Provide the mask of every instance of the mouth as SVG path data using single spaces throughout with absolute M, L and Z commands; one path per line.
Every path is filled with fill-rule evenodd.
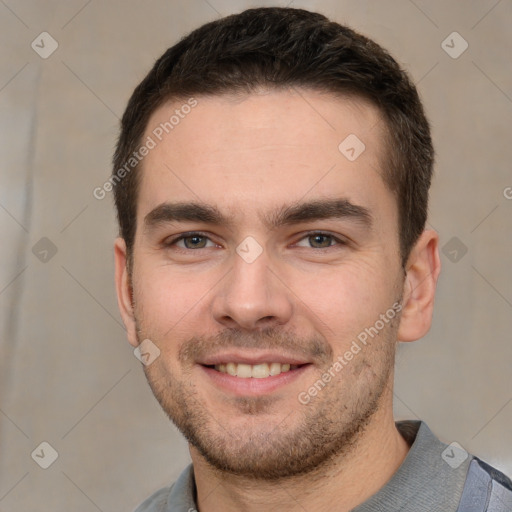
M 250 364 L 230 362 L 211 365 L 205 365 L 205 366 L 221 373 L 230 375 L 231 376 L 245 379 L 250 378 L 262 379 L 263 378 L 273 377 L 284 373 L 296 370 L 305 364 L 295 364 L 274 362 L 270 363 Z
M 202 369 L 203 374 L 214 387 L 225 393 L 236 396 L 242 396 L 246 397 L 268 395 L 277 391 L 283 390 L 297 380 L 311 368 L 313 364 L 296 358 L 283 355 L 262 354 L 256 357 L 252 356 L 248 357 L 241 354 L 224 354 L 200 362 L 198 366 Z

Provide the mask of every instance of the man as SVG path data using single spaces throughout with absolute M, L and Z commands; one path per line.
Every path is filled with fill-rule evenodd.
M 173 486 L 158 491 L 138 507 L 137 511 L 365 511 L 512 511 L 512 483 L 506 476 L 474 457 L 440 442 L 422 421 L 395 422 L 391 408 L 396 343 L 417 340 L 429 331 L 440 264 L 437 232 L 425 229 L 433 156 L 429 127 L 414 85 L 387 52 L 368 39 L 319 15 L 296 8 L 253 9 L 204 25 L 164 53 L 134 92 L 124 115 L 112 175 L 121 234 L 115 243 L 116 279 L 119 305 L 130 343 L 138 348 L 148 381 L 158 401 L 189 442 L 192 463 Z

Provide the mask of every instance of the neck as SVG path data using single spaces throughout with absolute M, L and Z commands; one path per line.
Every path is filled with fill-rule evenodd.
M 386 402 L 386 407 L 376 412 L 365 429 L 360 435 L 351 452 L 338 455 L 329 466 L 319 468 L 314 474 L 308 474 L 270 482 L 251 479 L 221 472 L 211 467 L 193 447 L 190 448 L 196 482 L 198 507 L 201 512 L 233 512 L 237 511 L 254 512 L 276 508 L 283 512 L 297 510 L 297 503 L 305 510 L 330 510 L 338 512 L 347 512 L 362 503 L 385 485 L 402 463 L 408 452 L 409 446 L 396 428 L 392 413 L 392 401 L 391 396 Z

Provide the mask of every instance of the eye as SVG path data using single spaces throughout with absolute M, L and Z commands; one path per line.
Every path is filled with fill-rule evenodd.
M 305 236 L 300 240 L 305 240 L 311 245 L 304 245 L 298 242 L 296 245 L 304 247 L 311 247 L 317 249 L 325 249 L 331 247 L 336 244 L 331 242 L 337 242 L 337 246 L 338 245 L 346 245 L 346 242 L 328 233 L 320 232 L 313 232 L 315 233 L 310 233 Z
M 204 249 L 217 246 L 208 236 L 201 232 L 184 233 L 172 239 L 167 240 L 162 243 L 166 247 L 174 247 L 178 250 L 185 251 L 189 250 Z M 341 246 L 348 245 L 345 241 L 328 233 L 322 232 L 312 232 L 301 238 L 299 242 L 294 245 L 316 249 L 327 249 L 336 245 Z
M 212 244 L 210 247 L 215 245 L 209 238 L 202 233 L 198 232 L 192 232 L 188 233 L 185 233 L 173 239 L 164 242 L 165 247 L 175 246 L 181 249 L 200 249 L 207 248 L 207 242 L 209 239 Z M 183 242 L 183 245 L 178 245 L 179 242 Z

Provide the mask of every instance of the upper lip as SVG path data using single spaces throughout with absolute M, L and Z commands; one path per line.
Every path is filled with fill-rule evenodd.
M 307 364 L 311 362 L 300 357 L 292 355 L 288 355 L 283 353 L 269 352 L 245 353 L 241 351 L 232 351 L 228 352 L 224 352 L 208 356 L 198 362 L 200 365 L 209 366 L 227 363 L 245 364 L 252 365 L 267 363 L 275 363 L 299 365 Z

